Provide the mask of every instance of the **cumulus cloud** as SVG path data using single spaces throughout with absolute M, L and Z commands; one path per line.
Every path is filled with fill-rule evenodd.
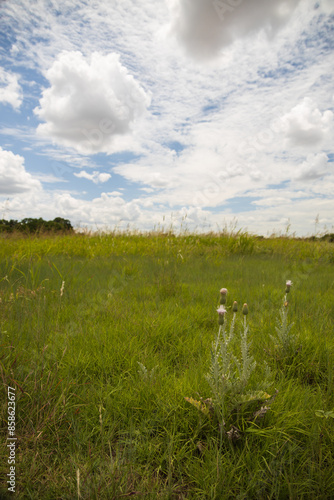
M 210 0 L 169 0 L 171 19 L 169 30 L 180 42 L 191 56 L 200 59 L 210 58 L 216 55 L 220 49 L 229 45 L 239 38 L 244 37 L 264 28 L 268 36 L 273 36 L 277 30 L 287 22 L 300 0 Z
M 136 200 L 127 202 L 120 196 L 110 193 L 101 193 L 101 197 L 95 198 L 88 202 L 79 198 L 75 198 L 69 193 L 60 193 L 54 197 L 54 205 L 58 213 L 64 217 L 68 217 L 77 223 L 81 221 L 89 225 L 104 221 L 106 225 L 117 224 L 121 221 L 133 222 L 139 218 L 141 214 L 141 210 Z
M 108 181 L 111 177 L 111 175 L 107 173 L 101 173 L 97 171 L 93 171 L 92 175 L 83 170 L 78 173 L 74 173 L 75 176 L 79 178 L 85 178 L 92 181 L 92 182 L 96 184 L 100 183 L 104 183 Z
M 306 161 L 304 161 L 297 171 L 296 180 L 308 181 L 318 179 L 324 176 L 329 173 L 328 156 L 324 153 L 320 153 L 318 154 L 314 154 L 308 155 Z
M 16 110 L 21 106 L 22 100 L 22 93 L 21 88 L 18 82 L 18 75 L 6 71 L 0 66 L 0 103 L 9 104 Z
M 1 180 L 0 189 L 0 195 L 10 195 L 38 190 L 42 189 L 39 181 L 33 178 L 33 176 L 26 171 L 24 165 L 24 157 L 17 155 L 10 151 L 4 150 L 0 146 L 0 176 Z
M 285 136 L 288 142 L 288 145 L 305 147 L 318 145 L 333 131 L 334 117 L 332 110 L 327 110 L 322 113 L 317 107 L 316 103 L 312 99 L 305 97 L 302 102 L 293 107 L 290 112 L 284 115 L 281 120 L 282 125 L 285 132 Z
M 55 143 L 75 148 L 78 152 L 86 154 L 101 152 L 112 152 L 116 150 L 115 138 L 128 134 L 135 120 L 143 115 L 150 103 L 150 98 L 134 78 L 121 63 L 117 54 L 103 55 L 97 52 L 86 58 L 81 52 L 72 51 L 61 53 L 46 74 L 51 86 L 43 92 L 39 107 L 35 109 L 35 114 L 46 123 L 38 125 L 37 132 L 52 139 Z
M 21 121 L 20 130 L 1 128 L 0 133 L 13 143 L 18 137 L 30 146 L 29 158 L 46 171 L 43 177 L 33 172 L 33 178 L 45 184 L 59 178 L 67 189 L 61 189 L 60 185 L 10 196 L 10 216 L 17 218 L 28 216 L 48 218 L 63 216 L 75 224 L 126 227 L 129 222 L 142 229 L 151 229 L 181 207 L 185 207 L 179 218 L 186 216 L 190 229 L 201 230 L 209 224 L 215 229 L 236 217 L 241 227 L 260 232 L 283 227 L 290 216 L 293 229 L 306 234 L 316 214 L 331 221 L 333 210 L 334 173 L 331 158 L 331 116 L 329 110 L 333 111 L 332 62 L 330 31 L 333 0 L 189 0 L 170 1 L 170 45 L 163 36 L 169 18 L 165 0 L 124 0 L 120 2 L 69 0 L 55 12 L 43 1 L 20 0 L 21 9 L 15 9 L 11 2 L 3 2 L 1 25 L 11 28 L 16 45 L 7 56 L 13 67 L 22 67 L 22 80 L 26 84 L 32 76 L 36 82 L 19 118 L 28 120 L 35 93 L 40 88 L 36 112 L 41 124 L 38 131 L 50 138 L 39 140 Z M 220 53 L 224 56 L 198 70 L 190 58 L 180 57 L 176 39 L 195 58 L 205 60 Z M 302 104 L 305 95 L 314 99 L 313 108 L 308 105 L 303 121 L 296 106 Z M 93 153 L 119 151 L 122 144 L 128 149 L 125 155 L 90 157 Z M 150 119 L 144 119 L 149 103 L 147 88 L 154 96 Z M 78 177 L 87 178 L 85 194 L 77 191 Z M 96 184 L 108 191 L 96 198 Z M 41 71 L 48 80 L 42 81 L 33 69 Z M 116 173 L 108 184 L 105 172 Z M 275 39 L 269 40 L 279 28 L 283 28 Z M 305 122 L 309 127 L 309 137 L 305 135 Z M 305 144 L 312 144 L 312 149 L 305 152 Z M 7 109 L 15 119 L 14 109 Z M 112 54 L 115 49 L 122 59 Z M 34 36 L 28 36 L 33 26 Z M 31 70 L 25 75 L 24 66 Z

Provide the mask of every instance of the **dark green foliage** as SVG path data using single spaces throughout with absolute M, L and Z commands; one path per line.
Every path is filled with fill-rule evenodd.
M 60 217 L 56 217 L 53 221 L 46 221 L 41 218 L 25 218 L 20 222 L 16 220 L 12 220 L 8 221 L 4 219 L 0 219 L 0 232 L 7 233 L 12 233 L 16 231 L 23 233 L 35 234 L 48 232 L 72 232 L 73 228 L 69 220 Z

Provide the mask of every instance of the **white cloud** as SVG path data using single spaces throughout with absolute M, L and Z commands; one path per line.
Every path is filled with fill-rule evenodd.
M 321 178 L 330 173 L 327 154 L 323 153 L 313 154 L 308 155 L 306 160 L 301 165 L 297 170 L 295 179 L 303 181 L 313 181 L 317 179 Z M 333 171 L 333 164 L 329 164 L 331 165 Z
M 334 116 L 332 110 L 326 110 L 322 113 L 317 107 L 316 103 L 310 97 L 305 97 L 302 102 L 298 104 L 282 117 L 281 121 L 288 144 L 292 146 L 313 147 L 320 144 L 328 137 L 333 135 L 334 129 Z
M 31 70 L 21 77 L 26 89 L 30 76 L 39 84 L 41 98 L 37 113 L 42 122 L 37 131 L 45 136 L 24 133 L 24 122 L 12 121 L 1 133 L 9 137 L 12 145 L 19 138 L 30 145 L 29 164 L 36 154 L 38 169 L 44 168 L 50 177 L 33 174 L 35 179 L 50 183 L 55 177 L 66 180 L 67 191 L 48 190 L 13 196 L 9 209 L 19 218 L 27 215 L 53 218 L 58 215 L 70 219 L 73 223 L 93 226 L 135 223 L 138 228 L 149 229 L 177 210 L 181 218 L 186 212 L 190 228 L 221 227 L 237 216 L 239 226 L 264 234 L 273 228 L 282 229 L 290 217 L 293 230 L 307 234 L 318 212 L 322 220 L 330 219 L 333 208 L 334 177 L 333 164 L 327 160 L 332 149 L 333 102 L 332 53 L 330 49 L 330 16 L 333 12 L 333 0 L 310 0 L 297 1 L 257 0 L 222 0 L 234 10 L 218 11 L 219 2 L 203 0 L 181 0 L 170 2 L 171 18 L 168 41 L 162 36 L 169 15 L 165 0 L 124 0 L 117 2 L 106 0 L 69 0 L 56 6 L 61 15 L 54 12 L 55 2 L 16 0 L 1 3 L 0 27 L 6 24 L 14 30 L 15 48 L 7 54 L 7 67 L 25 66 Z M 96 191 L 91 183 L 86 183 L 86 194 L 76 192 L 78 182 L 75 174 L 96 183 L 105 179 L 109 171 L 115 174 L 105 190 L 116 189 L 94 199 Z M 144 99 L 126 115 L 128 97 L 135 88 Z M 39 71 L 50 80 L 43 94 Z M 108 155 L 125 147 L 128 155 Z M 211 64 L 198 64 L 197 59 L 212 58 Z M 153 95 L 150 113 L 146 113 L 149 95 Z M 21 118 L 33 101 L 27 99 Z M 181 55 L 185 47 L 192 58 Z M 31 95 L 35 98 L 37 88 L 31 88 Z M 50 138 L 58 147 L 50 147 Z M 115 120 L 114 129 L 108 120 Z
M 111 177 L 111 174 L 95 171 L 91 174 L 85 171 L 81 171 L 78 173 L 74 173 L 75 176 L 79 178 L 85 178 L 92 181 L 92 182 L 96 184 L 100 183 L 104 183 L 108 181 Z
M 1 66 L 0 69 L 0 103 L 9 104 L 16 110 L 18 110 L 22 103 L 22 91 L 20 86 L 18 82 L 18 75 L 10 72 L 5 71 Z
M 43 91 L 43 95 L 40 101 L 40 107 L 35 109 L 36 115 L 46 122 L 38 126 L 37 132 L 52 139 L 56 143 L 74 148 L 81 153 L 113 152 L 119 150 L 125 149 L 121 136 L 131 133 L 131 128 L 135 121 L 144 114 L 150 102 L 148 95 L 120 62 L 118 55 L 114 54 L 103 55 L 97 52 L 86 58 L 78 51 L 61 53 L 46 74 L 51 86 Z
M 36 179 L 34 179 L 32 175 L 25 170 L 24 163 L 24 157 L 17 155 L 10 151 L 4 150 L 0 146 L 0 176 L 1 180 L 0 189 L 0 195 L 10 195 L 41 190 L 41 183 Z
M 123 195 L 121 191 L 114 191 L 106 193 L 111 196 L 121 196 Z
M 231 44 L 235 41 L 259 30 L 264 29 L 270 38 L 274 33 L 288 21 L 299 0 L 209 0 L 168 0 L 171 18 L 169 30 L 180 42 L 191 56 L 200 59 L 213 58 L 222 48 Z
M 115 227 L 126 229 L 129 224 L 132 229 L 151 230 L 155 227 L 172 228 L 177 231 L 181 226 L 190 230 L 202 232 L 234 225 L 237 221 L 237 229 L 242 228 L 258 234 L 268 234 L 274 230 L 284 232 L 288 223 L 291 222 L 291 231 L 300 235 L 310 233 L 314 227 L 314 219 L 318 213 L 321 222 L 329 227 L 333 224 L 330 216 L 334 209 L 334 199 L 315 196 L 307 196 L 306 192 L 280 189 L 274 190 L 263 189 L 252 193 L 262 198 L 262 202 L 253 201 L 253 208 L 247 211 L 239 210 L 237 214 L 225 209 L 214 211 L 182 204 L 182 209 L 176 210 L 161 202 L 158 197 L 146 197 L 125 201 L 119 192 L 103 193 L 98 197 L 91 200 L 82 199 L 79 193 L 60 191 L 35 191 L 11 196 L 6 208 L 10 213 L 12 218 L 21 219 L 25 217 L 42 217 L 46 219 L 52 219 L 58 216 L 70 219 L 74 226 L 89 227 L 95 230 L 99 228 L 111 229 Z

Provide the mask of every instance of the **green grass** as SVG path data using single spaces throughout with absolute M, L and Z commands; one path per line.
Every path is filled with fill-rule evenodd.
M 1 408 L 1 498 L 14 497 L 7 490 L 7 386 L 16 386 L 16 482 L 17 498 L 52 500 L 78 498 L 78 472 L 81 499 L 119 499 L 129 497 L 151 499 L 334 499 L 334 418 L 315 415 L 317 410 L 332 411 L 334 407 L 334 244 L 326 241 L 310 241 L 287 238 L 259 239 L 245 233 L 198 236 L 193 234 L 152 233 L 148 235 L 111 233 L 104 235 L 78 235 L 32 238 L 0 237 L 0 367 L 3 389 Z M 266 389 L 270 395 L 277 394 L 264 418 L 251 422 L 236 408 L 236 421 L 242 437 L 237 441 L 221 440 L 218 423 L 191 406 L 184 398 L 211 397 L 210 389 L 205 377 L 209 370 L 211 345 L 218 328 L 217 307 L 220 287 L 228 288 L 228 307 L 235 301 L 248 303 L 251 353 L 257 363 L 255 383 L 262 381 L 264 361 L 269 365 L 272 377 Z M 289 321 L 294 323 L 291 331 L 296 337 L 296 349 L 286 356 L 272 340 L 287 278 L 293 282 L 289 300 Z M 64 280 L 64 294 L 59 295 Z M 241 328 L 241 312 L 237 324 Z

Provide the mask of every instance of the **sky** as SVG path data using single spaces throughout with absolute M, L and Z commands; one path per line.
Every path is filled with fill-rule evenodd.
M 265 236 L 275 233 L 303 236 L 334 230 L 334 0 L 43 0 L 0 0 L 0 218 L 21 220 L 30 217 L 51 220 L 58 216 L 69 219 L 75 228 L 94 230 L 129 229 L 143 231 L 158 229 L 198 232 L 240 230 Z

